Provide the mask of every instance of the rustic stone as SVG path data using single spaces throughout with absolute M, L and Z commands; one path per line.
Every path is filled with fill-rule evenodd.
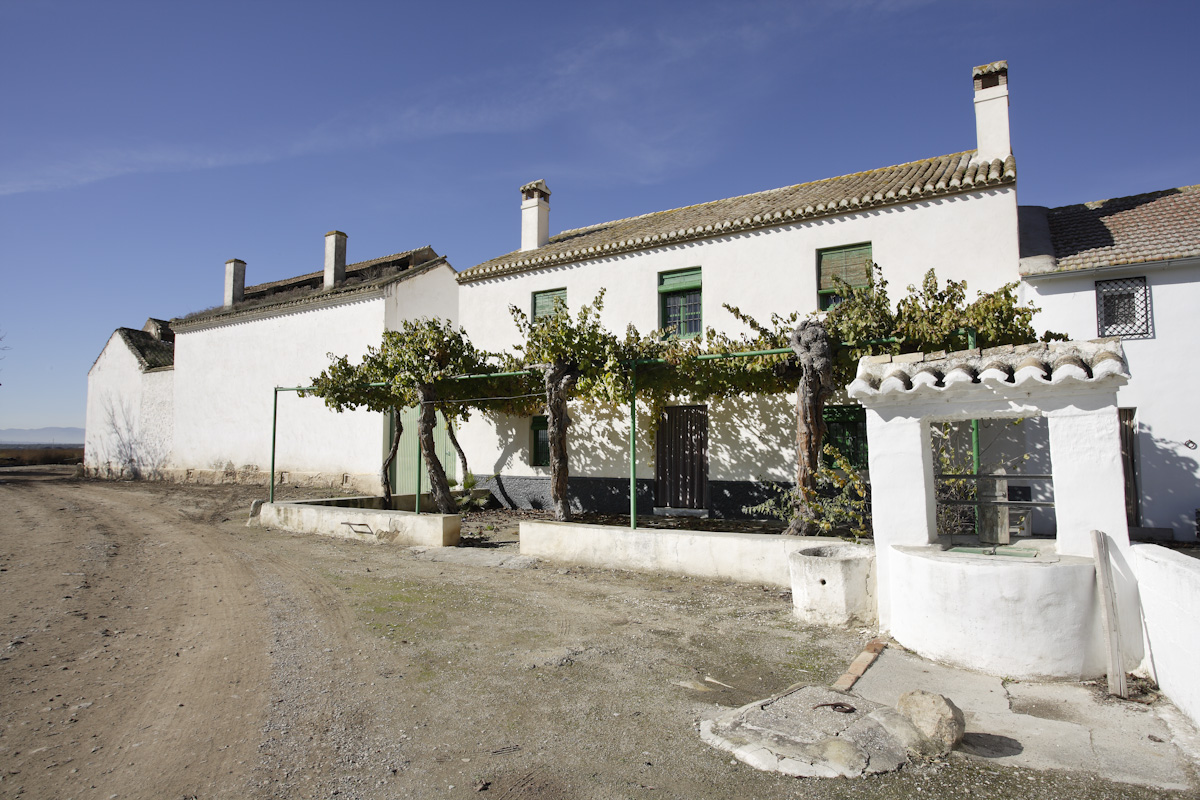
M 961 742 L 965 731 L 965 719 L 962 711 L 949 699 L 941 695 L 920 690 L 902 694 L 897 704 L 897 710 L 906 716 L 923 735 L 942 747 L 944 752 L 950 751 Z

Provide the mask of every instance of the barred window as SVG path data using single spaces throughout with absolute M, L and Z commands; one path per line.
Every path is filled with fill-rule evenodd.
M 532 418 L 531 423 L 531 466 L 550 466 L 550 451 L 548 431 L 548 417 L 539 415 Z
M 674 336 L 681 338 L 690 338 L 701 335 L 702 329 L 702 280 L 700 267 L 659 274 L 660 314 L 660 326 L 665 329 L 671 329 Z
M 1138 277 L 1095 282 L 1098 335 L 1102 337 L 1118 336 L 1126 338 L 1148 338 L 1153 335 L 1150 297 L 1149 288 L 1144 277 Z
M 845 457 L 853 467 L 860 470 L 868 468 L 868 456 L 865 408 L 855 405 L 847 406 L 824 406 L 823 417 L 826 427 L 825 443 L 831 445 Z

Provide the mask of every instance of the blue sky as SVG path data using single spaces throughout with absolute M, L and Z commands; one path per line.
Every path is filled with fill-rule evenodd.
M 860 0 L 785 2 L 404 3 L 400 2 L 92 2 L 0 0 L 0 280 L 0 428 L 83 425 L 87 371 L 114 328 L 185 314 L 221 302 L 225 260 L 245 259 L 249 284 L 320 269 L 326 230 L 349 233 L 348 259 L 358 261 L 429 244 L 461 270 L 519 246 L 519 185 L 543 177 L 552 190 L 552 231 L 974 148 L 971 66 L 1003 58 L 1010 62 L 1011 124 L 1021 203 L 1052 206 L 1200 183 L 1194 44 L 1200 9 L 1195 3 Z

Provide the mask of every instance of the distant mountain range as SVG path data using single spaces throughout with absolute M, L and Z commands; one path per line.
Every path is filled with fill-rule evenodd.
M 35 429 L 0 429 L 0 444 L 82 444 L 84 440 L 84 429 L 75 427 L 46 427 Z

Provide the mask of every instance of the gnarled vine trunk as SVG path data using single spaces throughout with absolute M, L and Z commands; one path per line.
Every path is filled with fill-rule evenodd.
M 790 345 L 797 355 L 801 372 L 797 388 L 796 406 L 797 428 L 797 461 L 796 492 L 794 496 L 795 511 L 786 533 L 796 535 L 811 535 L 813 531 L 811 511 L 803 498 L 816 490 L 816 477 L 825 429 L 823 414 L 824 403 L 833 390 L 831 347 L 824 324 L 817 320 L 805 319 L 795 328 L 789 340 Z
M 455 428 L 451 417 L 447 415 L 445 418 L 448 438 L 458 455 L 462 477 L 460 481 L 460 486 L 466 489 L 469 473 L 467 457 L 457 438 Z
M 551 496 L 557 521 L 570 521 L 571 515 L 568 495 L 569 471 L 567 457 L 567 431 L 570 421 L 567 411 L 567 400 L 579 377 L 578 370 L 566 364 L 556 363 L 545 368 L 546 410 L 550 457 L 551 483 Z
M 399 409 L 393 408 L 391 412 L 394 420 L 395 430 L 390 448 L 383 462 L 380 474 L 384 501 L 384 508 L 390 510 L 392 501 L 392 494 L 390 476 L 390 469 L 396 457 L 403 430 Z
M 418 437 L 421 451 L 424 457 L 430 482 L 430 492 L 440 513 L 447 514 L 455 514 L 458 510 L 450 491 L 445 471 L 437 455 L 434 437 L 434 429 L 436 425 L 436 408 L 433 401 L 437 399 L 432 386 L 425 384 L 418 384 L 417 391 L 419 405 L 418 426 Z

